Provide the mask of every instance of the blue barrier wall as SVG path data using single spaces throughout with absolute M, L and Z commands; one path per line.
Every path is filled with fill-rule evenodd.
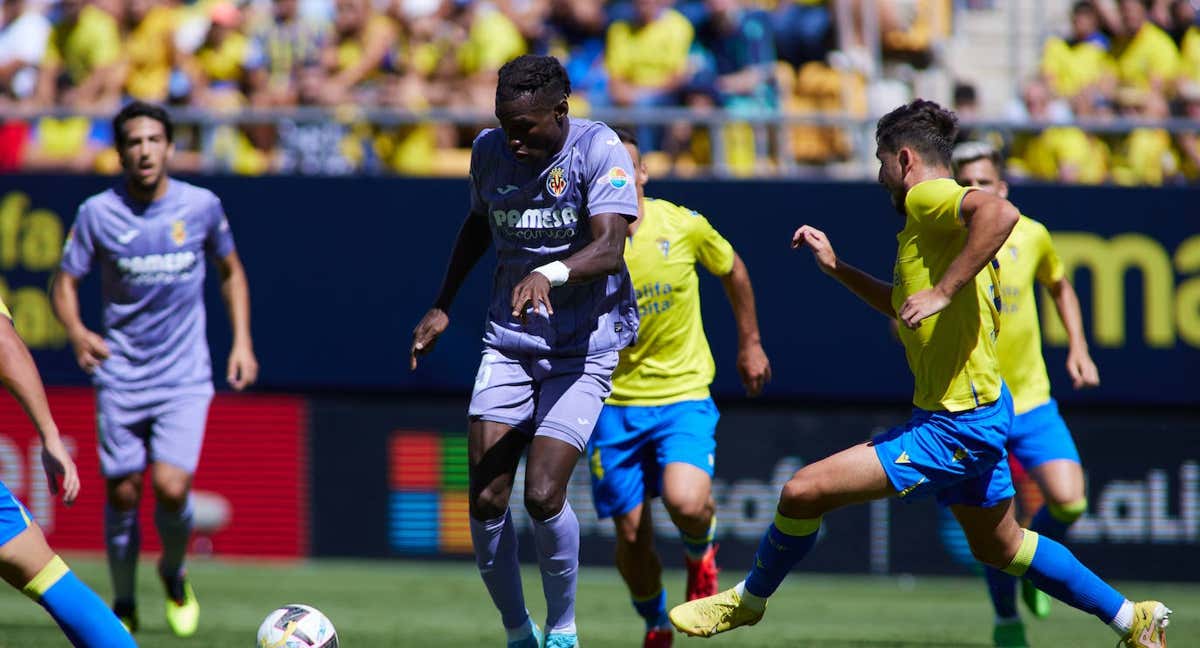
M 460 393 L 467 390 L 476 368 L 492 258 L 484 258 L 453 307 L 451 329 L 415 374 L 406 369 L 410 332 L 435 293 L 455 233 L 468 202 L 464 181 L 403 179 L 228 178 L 208 177 L 196 180 L 223 198 L 251 283 L 255 340 L 265 388 L 287 390 L 337 389 Z M 656 182 L 648 193 L 683 203 L 705 213 L 746 259 L 757 291 L 764 342 L 774 366 L 775 379 L 767 394 L 780 399 L 906 401 L 912 385 L 900 349 L 888 336 L 886 321 L 816 270 L 808 256 L 788 249 L 792 229 L 807 222 L 826 229 L 841 256 L 883 277 L 889 276 L 899 222 L 881 188 L 862 183 Z M 1194 376 L 1200 357 L 1200 189 L 1136 189 L 1016 186 L 1012 198 L 1024 211 L 1049 225 L 1076 281 L 1104 386 L 1085 394 L 1072 394 L 1063 369 L 1064 344 L 1046 322 L 1047 359 L 1060 401 L 1200 404 Z M 112 179 L 95 177 L 0 176 L 0 293 L 8 300 L 48 382 L 66 384 L 84 382 L 49 312 L 45 287 L 78 202 L 108 185 Z M 735 328 L 717 281 L 703 282 L 707 324 L 718 366 L 716 394 L 735 397 L 740 391 L 735 368 Z M 229 333 L 214 281 L 210 280 L 210 336 L 217 366 L 223 368 Z M 85 317 L 98 324 L 98 281 L 85 282 Z

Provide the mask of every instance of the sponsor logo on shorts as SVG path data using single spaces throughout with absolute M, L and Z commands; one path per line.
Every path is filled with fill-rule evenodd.
M 565 192 L 568 184 L 563 167 L 553 167 L 549 173 L 546 182 L 547 191 L 554 197 L 561 197 Z
M 611 186 L 618 189 L 625 187 L 629 181 L 629 175 L 622 167 L 612 167 L 608 173 L 608 181 Z
M 902 453 L 895 459 L 894 463 L 899 464 L 907 464 L 911 463 L 908 455 L 906 451 L 902 451 Z

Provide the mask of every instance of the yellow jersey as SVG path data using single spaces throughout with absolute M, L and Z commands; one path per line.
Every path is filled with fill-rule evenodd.
M 1036 284 L 1049 285 L 1056 283 L 1064 277 L 1064 267 L 1053 246 L 1049 232 L 1041 223 L 1022 215 L 998 255 L 1003 278 L 1001 320 L 1002 333 L 996 343 L 1000 372 L 1013 395 L 1015 412 L 1020 415 L 1050 401 L 1050 384 L 1042 352 L 1040 325 L 1036 305 Z
M 690 21 L 675 9 L 666 8 L 654 21 L 640 26 L 624 21 L 616 21 L 609 28 L 606 36 L 605 63 L 610 75 L 640 86 L 660 87 L 685 70 L 688 64 L 688 56 L 694 37 L 694 29 Z
M 915 382 L 913 402 L 916 407 L 930 411 L 966 411 L 995 401 L 1000 398 L 1002 384 L 994 341 L 1001 325 L 994 297 L 999 293 L 999 279 L 995 263 L 990 263 L 976 276 L 975 289 L 968 285 L 957 292 L 944 310 L 927 318 L 914 330 L 902 325 L 898 332 Z M 906 227 L 897 235 L 898 249 L 893 278 L 892 305 L 897 314 L 910 295 L 934 287 L 966 244 L 967 230 L 960 214 L 961 202 L 971 188 L 961 187 L 952 179 L 940 178 L 923 182 L 910 189 L 905 199 Z
M 1116 73 L 1116 63 L 1110 54 L 1101 46 L 1093 42 L 1087 41 L 1071 44 L 1060 38 L 1050 38 L 1043 49 L 1041 61 L 1041 70 L 1050 81 L 1057 94 L 1064 97 L 1073 97 L 1088 88 L 1100 82 L 1106 77 Z
M 153 102 L 161 102 L 167 98 L 173 61 L 173 34 L 180 21 L 180 14 L 171 7 L 160 5 L 150 9 L 140 22 L 126 37 L 124 43 L 125 55 L 130 67 L 125 83 L 125 92 L 137 99 Z
M 103 10 L 89 4 L 81 9 L 76 21 L 72 24 L 62 23 L 54 26 L 47 42 L 45 61 L 52 64 L 61 64 L 72 81 L 77 84 L 83 82 L 94 70 L 118 62 L 122 50 L 118 24 L 115 18 Z
M 1180 53 L 1171 37 L 1159 27 L 1147 21 L 1132 38 L 1121 47 L 1116 59 L 1118 73 L 1122 84 L 1143 88 L 1148 87 L 1154 78 L 1170 81 L 1174 80 L 1179 70 L 1180 60 Z
M 1187 31 L 1181 45 L 1181 65 L 1180 76 L 1185 80 L 1200 82 L 1200 26 L 1193 25 Z
M 637 343 L 621 351 L 619 364 L 612 377 L 613 390 L 608 402 L 617 405 L 654 406 L 707 398 L 716 367 L 702 325 L 698 277 L 695 266 L 698 261 L 713 275 L 723 276 L 732 271 L 735 256 L 732 246 L 699 213 L 663 200 L 646 198 L 641 220 L 625 248 L 624 257 L 635 288 L 640 318 Z
M 0 300 L 0 315 L 5 317 L 11 319 L 11 314 L 9 310 L 3 301 L 4 300 Z

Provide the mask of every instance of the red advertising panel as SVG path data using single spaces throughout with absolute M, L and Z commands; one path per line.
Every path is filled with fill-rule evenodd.
M 192 551 L 222 555 L 298 557 L 309 553 L 308 498 L 307 413 L 303 399 L 287 396 L 217 394 L 210 410 L 202 455 L 194 486 L 196 528 Z M 104 481 L 100 474 L 95 439 L 95 403 L 93 390 L 85 388 L 56 388 L 48 390 L 51 407 L 68 447 L 72 449 L 81 474 L 82 494 L 74 506 L 68 509 L 49 495 L 39 457 L 40 445 L 37 435 L 15 399 L 0 395 L 0 479 L 29 507 L 56 550 L 103 550 Z M 152 491 L 148 475 L 140 514 L 144 550 L 157 551 L 160 547 L 154 525 Z

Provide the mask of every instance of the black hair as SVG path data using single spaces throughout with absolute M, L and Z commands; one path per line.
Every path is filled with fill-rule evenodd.
M 554 56 L 522 55 L 503 65 L 499 70 L 496 94 L 496 103 L 501 103 L 513 100 L 526 95 L 531 95 L 552 105 L 556 105 L 567 98 L 571 93 L 570 81 L 563 65 Z
M 954 86 L 953 91 L 954 105 L 959 106 L 966 104 L 976 104 L 978 99 L 976 87 L 972 84 L 968 82 L 957 82 Z
M 613 130 L 622 143 L 631 145 L 638 149 L 639 146 L 639 142 L 634 132 L 629 128 L 622 126 L 613 127 Z
M 953 147 L 958 130 L 957 119 L 954 113 L 931 101 L 917 99 L 890 112 L 878 120 L 876 132 L 876 142 L 880 149 L 889 152 L 897 152 L 904 147 L 910 147 L 918 152 L 930 162 L 950 167 Z
M 162 124 L 167 141 L 173 142 L 173 124 L 167 111 L 163 108 L 157 105 L 135 100 L 123 107 L 113 120 L 112 125 L 114 137 L 118 147 L 124 145 L 124 136 L 123 127 L 127 121 L 140 117 L 148 117 Z
M 1074 15 L 1082 13 L 1090 13 L 1096 16 L 1098 13 L 1096 8 L 1091 0 L 1078 0 L 1073 4 L 1071 14 Z

